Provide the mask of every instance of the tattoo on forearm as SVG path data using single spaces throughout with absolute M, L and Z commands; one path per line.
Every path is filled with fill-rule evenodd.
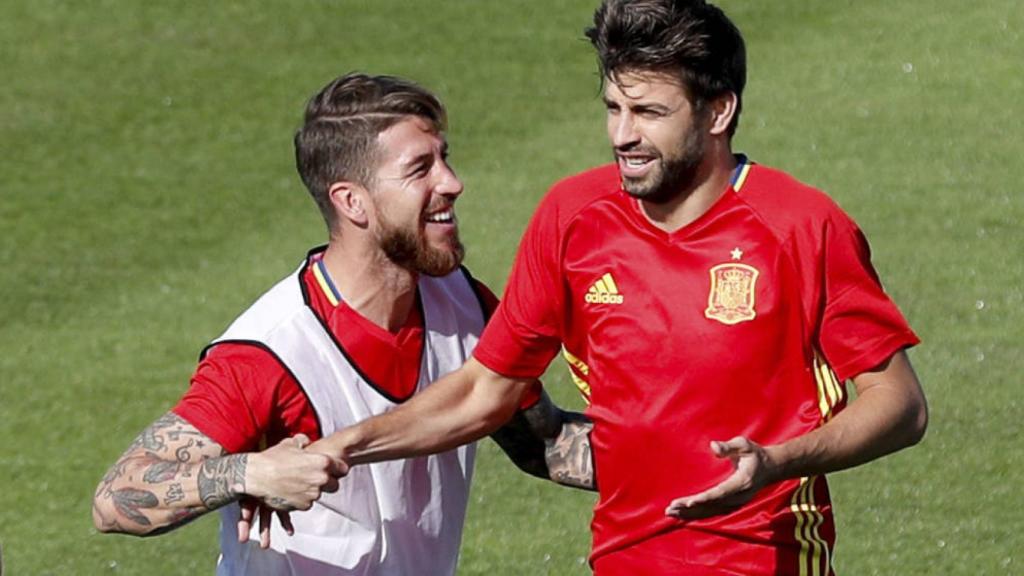
M 140 509 L 153 508 L 159 504 L 157 497 L 152 492 L 127 488 L 113 491 L 112 494 L 113 504 L 120 515 L 142 526 L 150 526 L 151 522 L 145 515 L 140 512 Z
M 545 440 L 556 437 L 562 428 L 563 418 L 563 413 L 550 399 L 543 390 L 540 400 L 532 406 L 521 413 L 531 433 L 538 438 Z
M 169 443 L 176 443 L 180 441 L 182 436 L 203 436 L 199 432 L 193 429 L 185 420 L 173 413 L 167 413 L 159 418 L 138 436 L 129 447 L 128 453 L 140 448 L 144 451 L 156 455 L 169 451 Z M 187 454 L 182 458 L 181 448 L 177 448 L 176 453 L 180 461 L 186 461 L 190 459 L 191 453 Z M 204 444 L 199 440 L 190 439 L 186 449 L 196 445 L 201 448 Z
M 493 433 L 492 437 L 516 466 L 525 472 L 543 479 L 551 478 L 545 458 L 545 446 L 547 442 L 557 436 L 562 426 L 562 411 L 556 407 L 543 390 L 540 399 L 530 408 L 517 412 L 505 426 Z
M 169 487 L 164 500 L 164 505 L 169 505 L 184 499 L 185 495 L 183 489 L 182 484 L 178 483 L 172 483 Z
M 205 461 L 200 468 L 198 476 L 198 487 L 200 499 L 207 508 L 211 510 L 218 508 L 232 501 L 245 492 L 245 475 L 247 460 L 247 454 L 237 454 Z
M 560 435 L 552 440 L 548 441 L 545 456 L 552 480 L 560 484 L 591 490 L 596 490 L 596 481 L 594 473 L 589 434 L 592 428 L 592 424 L 584 419 L 565 422 Z
M 159 418 L 136 437 L 130 446 L 107 472 L 98 486 L 93 501 L 93 513 L 97 524 L 107 530 L 139 533 L 158 534 L 179 526 L 231 500 L 237 489 L 244 487 L 245 459 L 236 457 L 220 461 L 225 454 L 224 449 L 183 419 L 171 412 Z M 204 470 L 203 463 L 212 461 L 209 465 Z M 200 472 L 206 473 L 200 483 Z
M 195 445 L 195 441 L 193 439 L 189 439 L 187 444 L 181 446 L 176 449 L 175 453 L 177 461 L 182 463 L 189 462 L 192 456 L 190 449 Z
M 169 461 L 158 461 L 147 468 L 143 476 L 143 481 L 150 484 L 156 484 L 166 482 L 174 479 L 177 475 L 179 471 L 179 467 L 178 463 Z

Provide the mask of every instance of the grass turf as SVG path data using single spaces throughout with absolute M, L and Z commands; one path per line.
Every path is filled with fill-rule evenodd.
M 289 272 L 308 247 L 323 241 L 323 225 L 293 172 L 290 140 L 306 97 L 330 78 L 353 69 L 408 76 L 439 92 L 451 111 L 452 160 L 468 187 L 459 207 L 472 270 L 497 289 L 502 286 L 520 233 L 539 196 L 553 180 L 608 159 L 593 56 L 581 34 L 595 1 L 419 2 L 385 1 L 241 3 L 6 2 L 0 20 L 0 57 L 7 79 L 1 88 L 0 206 L 0 538 L 9 574 L 210 574 L 217 555 L 212 517 L 169 535 L 147 540 L 99 535 L 90 528 L 89 501 L 96 481 L 138 431 L 167 409 L 184 390 L 198 350 L 275 279 Z M 1024 296 L 1024 204 L 1014 188 L 1024 175 L 1019 63 L 1024 15 L 1014 0 L 993 0 L 968 5 L 950 0 L 799 2 L 721 2 L 746 33 L 751 71 L 736 148 L 829 191 L 866 229 L 883 279 L 926 343 L 912 354 L 932 405 L 929 437 L 915 450 L 831 478 L 840 531 L 835 563 L 840 574 L 1024 574 L 1021 473 L 1019 380 Z M 482 445 L 460 574 L 586 574 L 590 495 L 558 489 L 518 474 L 489 443 Z M 547 382 L 557 400 L 580 406 L 557 365 Z

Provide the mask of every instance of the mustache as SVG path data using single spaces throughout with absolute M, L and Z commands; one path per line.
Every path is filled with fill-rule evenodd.
M 663 155 L 656 148 L 633 144 L 620 146 L 614 146 L 613 149 L 616 155 L 624 153 L 637 153 L 650 156 L 655 158 L 659 158 Z
M 430 214 L 447 210 L 454 210 L 455 202 L 442 200 L 434 204 L 431 204 L 424 210 L 424 214 Z

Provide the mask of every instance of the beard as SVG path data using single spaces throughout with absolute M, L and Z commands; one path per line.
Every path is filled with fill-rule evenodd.
M 696 179 L 705 154 L 706 144 L 706 133 L 702 126 L 693 126 L 686 134 L 676 149 L 667 156 L 654 149 L 640 149 L 646 152 L 652 152 L 657 155 L 653 169 L 644 178 L 631 178 L 623 177 L 623 188 L 632 197 L 656 204 L 666 203 L 691 187 Z
M 462 262 L 465 252 L 456 231 L 448 240 L 446 249 L 433 247 L 428 244 L 425 236 L 419 228 L 396 226 L 382 219 L 378 239 L 379 244 L 386 257 L 395 264 L 407 270 L 435 277 L 447 275 L 455 270 Z

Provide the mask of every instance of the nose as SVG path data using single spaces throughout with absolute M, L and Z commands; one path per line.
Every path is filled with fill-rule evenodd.
M 436 189 L 437 193 L 447 196 L 453 197 L 458 197 L 464 190 L 463 184 L 449 164 L 444 162 L 440 180 Z
M 629 148 L 639 143 L 640 139 L 639 134 L 636 128 L 634 116 L 627 111 L 620 111 L 615 114 L 609 114 L 608 119 L 608 136 L 614 148 L 619 149 Z

